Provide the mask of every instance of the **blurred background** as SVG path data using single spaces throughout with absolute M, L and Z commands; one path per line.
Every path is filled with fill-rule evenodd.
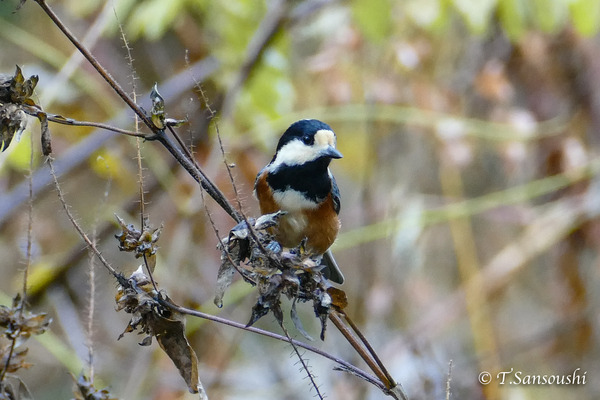
M 596 0 L 356 0 L 350 1 L 58 0 L 49 2 L 66 25 L 85 43 L 119 83 L 149 111 L 149 90 L 156 81 L 169 117 L 190 120 L 178 130 L 207 174 L 237 204 L 217 139 L 217 127 L 244 212 L 251 216 L 259 214 L 252 190 L 255 173 L 271 159 L 278 139 L 289 124 L 301 118 L 318 118 L 333 126 L 344 158 L 331 164 L 342 194 L 342 230 L 333 251 L 346 276 L 347 310 L 412 399 L 592 399 L 600 397 L 599 294 L 600 132 L 600 2 Z M 94 382 L 120 399 L 192 399 L 175 367 L 157 345 L 139 347 L 142 337 L 131 333 L 116 341 L 130 317 L 114 310 L 115 281 L 99 263 L 92 263 L 83 242 L 64 214 L 39 148 L 39 123 L 32 118 L 26 132 L 0 156 L 0 304 L 9 304 L 22 285 L 27 233 L 30 156 L 33 145 L 33 255 L 29 273 L 29 302 L 34 312 L 47 312 L 54 319 L 49 332 L 28 341 L 30 369 L 18 371 L 37 400 L 73 398 L 71 373 L 90 372 L 88 346 L 92 345 Z M 246 323 L 257 292 L 238 278 L 225 297 L 223 310 L 212 305 L 219 261 L 216 235 L 206 216 L 210 212 L 220 236 L 225 236 L 234 223 L 210 198 L 204 202 L 198 186 L 159 144 L 142 143 L 147 210 L 152 226 L 163 226 L 155 278 L 176 303 Z M 33 0 L 16 12 L 17 0 L 0 1 L 0 73 L 13 74 L 17 63 L 26 75 L 40 76 L 34 99 L 47 111 L 79 120 L 103 122 L 133 130 L 133 114 L 74 49 Z M 115 213 L 140 227 L 136 140 L 100 130 L 50 124 L 57 172 L 71 210 L 115 268 L 129 275 L 140 262 L 117 250 Z M 201 379 L 211 399 L 306 399 L 315 395 L 287 344 L 189 317 L 187 334 L 198 355 Z M 381 399 L 385 395 L 364 381 L 333 369 L 333 362 L 305 353 L 322 391 L 331 399 Z M 585 385 L 510 385 L 518 371 L 523 375 L 580 375 Z M 325 341 L 312 344 L 368 369 L 332 326 Z M 305 329 L 316 339 L 320 328 L 309 304 L 299 307 Z M 271 314 L 257 322 L 258 328 L 281 331 Z M 490 372 L 493 382 L 483 386 L 477 379 L 482 371 Z M 511 371 L 504 386 L 497 378 L 502 371 Z M 92 325 L 88 323 L 92 293 L 94 301 Z

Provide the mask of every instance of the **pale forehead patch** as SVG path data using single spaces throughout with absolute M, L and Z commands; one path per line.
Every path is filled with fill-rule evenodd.
M 326 146 L 330 145 L 334 147 L 335 147 L 336 141 L 334 132 L 330 130 L 324 129 L 320 130 L 315 133 L 315 144 L 319 146 Z

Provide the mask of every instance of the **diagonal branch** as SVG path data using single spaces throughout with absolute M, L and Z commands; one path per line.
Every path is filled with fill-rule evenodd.
M 313 346 L 307 344 L 298 340 L 250 326 L 213 315 L 190 309 L 174 304 L 161 298 L 158 298 L 161 304 L 174 310 L 182 314 L 190 315 L 226 325 L 264 336 L 284 342 L 291 343 L 296 346 L 328 359 L 340 365 L 342 369 L 346 370 L 378 387 L 381 390 L 387 393 L 389 389 L 378 378 L 364 371 L 350 363 Z
M 45 0 L 34 0 L 43 10 L 54 23 L 80 52 L 119 96 L 139 117 L 154 133 L 156 128 L 152 129 L 153 125 L 150 119 L 142 109 L 131 98 L 111 76 L 108 71 L 104 68 L 87 48 L 77 39 L 48 5 Z
M 223 194 L 206 176 L 198 166 L 167 136 L 164 130 L 155 126 L 151 119 L 141 107 L 135 103 L 116 81 L 91 53 L 70 31 L 48 5 L 45 0 L 33 0 L 38 4 L 54 23 L 73 44 L 119 96 L 135 113 L 146 126 L 153 132 L 154 136 L 146 136 L 146 140 L 156 140 L 160 142 L 186 170 L 229 215 L 238 222 L 241 221 L 241 217 L 237 211 L 232 206 Z

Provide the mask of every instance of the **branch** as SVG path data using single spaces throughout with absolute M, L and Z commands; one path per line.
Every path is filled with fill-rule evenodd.
M 387 393 L 388 389 L 378 378 L 366 372 L 346 361 L 317 348 L 300 341 L 271 332 L 229 320 L 224 318 L 183 307 L 172 303 L 161 298 L 157 300 L 162 304 L 180 313 L 197 317 L 226 325 L 264 336 L 284 342 L 291 343 L 296 346 L 328 359 L 340 365 L 344 369 L 365 380 L 373 384 L 383 391 Z
M 78 121 L 74 119 L 61 116 L 62 115 L 53 114 L 43 111 L 36 107 L 23 105 L 21 109 L 29 115 L 37 117 L 40 112 L 43 112 L 46 116 L 48 121 L 64 125 L 86 127 L 91 127 L 98 128 L 134 137 L 143 138 L 147 138 L 148 135 L 112 126 L 108 124 L 98 122 L 82 121 Z
M 104 130 L 96 130 L 72 146 L 53 161 L 55 171 L 58 177 L 76 169 L 88 160 L 90 155 L 114 136 L 107 134 Z M 184 76 L 190 73 L 200 76 L 196 79 L 204 79 L 214 73 L 218 69 L 218 64 L 214 58 L 209 57 L 191 65 L 190 69 L 180 73 L 165 82 L 163 86 L 163 96 L 166 101 L 173 101 L 190 88 L 190 84 L 183 84 L 187 81 Z M 29 191 L 27 182 L 23 182 L 7 193 L 0 193 L 0 229 L 13 213 L 19 210 L 21 205 L 27 200 Z M 49 172 L 49 167 L 45 165 L 33 174 L 33 192 L 34 198 L 51 187 L 52 178 Z M 126 116 L 125 110 L 110 120 L 107 124 L 115 124 Z M 147 98 L 149 93 L 144 94 Z
M 119 96 L 139 117 L 154 133 L 157 129 L 153 125 L 150 119 L 146 114 L 129 96 L 121 87 L 110 75 L 107 70 L 103 67 L 91 53 L 70 31 L 62 22 L 58 16 L 54 12 L 47 4 L 45 0 L 34 0 L 43 10 L 54 23 L 89 62 Z
M 359 335 L 362 345 L 354 336 L 348 327 L 345 326 L 340 316 L 341 313 L 349 321 L 348 317 L 343 312 L 339 313 L 334 311 L 329 314 L 329 320 L 333 322 L 336 327 L 367 364 L 371 370 L 375 373 L 384 386 L 381 390 L 387 395 L 399 400 L 408 400 L 408 397 L 401 386 L 393 380 L 364 336 L 361 334 L 353 323 L 349 323 L 353 330 Z
M 154 136 L 146 136 L 146 140 L 155 140 L 159 141 L 207 192 L 232 218 L 238 222 L 242 220 L 241 216 L 232 206 L 222 193 L 206 176 L 193 160 L 187 157 L 180 147 L 176 146 L 166 134 L 164 130 L 155 126 L 151 119 L 140 106 L 138 106 L 91 53 L 70 31 L 44 0 L 33 0 L 38 4 L 54 23 L 81 53 L 119 96 L 135 113 L 146 126 L 153 132 Z
M 52 175 L 59 199 L 66 213 L 68 218 L 87 245 L 98 258 L 107 270 L 121 283 L 123 276 L 114 269 L 101 253 L 76 221 L 74 217 L 70 211 L 63 194 L 55 172 L 52 159 L 48 157 L 47 161 Z

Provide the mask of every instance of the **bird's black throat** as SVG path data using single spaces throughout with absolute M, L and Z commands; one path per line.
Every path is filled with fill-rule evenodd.
M 274 171 L 269 173 L 267 177 L 267 182 L 274 191 L 283 191 L 291 189 L 302 193 L 310 200 L 319 203 L 325 199 L 331 190 L 332 184 L 327 168 L 331 160 L 328 158 L 322 158 L 299 165 L 292 165 L 282 164 Z

